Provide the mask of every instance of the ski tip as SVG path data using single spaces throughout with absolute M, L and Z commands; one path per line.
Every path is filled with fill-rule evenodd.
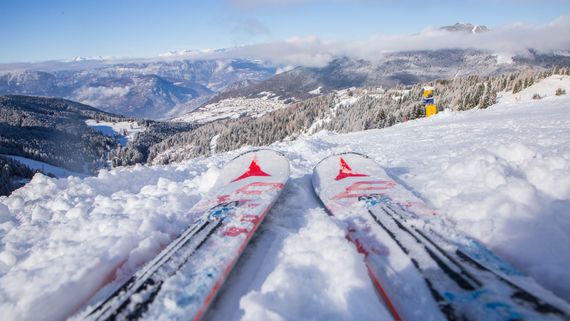
M 283 157 L 286 157 L 284 153 L 281 151 L 275 149 L 269 148 L 259 147 L 255 147 L 243 152 L 232 158 L 229 161 L 234 160 L 244 155 L 251 154 L 249 153 L 254 153 L 264 151 L 268 151 L 273 152 Z
M 335 157 L 339 157 L 339 158 L 346 155 L 356 155 L 369 159 L 373 159 L 365 154 L 357 152 L 343 152 L 341 153 L 332 154 L 321 159 L 314 167 L 315 168 L 320 164 L 325 161 L 331 158 Z

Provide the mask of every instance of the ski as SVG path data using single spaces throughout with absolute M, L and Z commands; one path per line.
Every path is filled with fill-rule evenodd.
M 190 210 L 188 216 L 193 222 L 159 254 L 142 268 L 105 300 L 100 303 L 82 319 L 88 321 L 138 320 L 198 320 L 202 317 L 255 231 L 281 192 L 289 177 L 289 164 L 286 158 L 278 152 L 263 149 L 244 153 L 228 162 L 222 169 L 216 182 L 209 193 Z
M 381 166 L 366 156 L 354 153 L 346 153 L 326 158 L 316 165 L 313 174 L 313 187 L 329 214 L 340 220 L 346 227 L 347 237 L 364 256 L 370 277 L 395 320 L 570 320 L 570 308 L 568 304 L 540 286 L 532 279 L 523 275 L 478 242 L 458 232 L 448 223 L 411 192 L 390 178 Z

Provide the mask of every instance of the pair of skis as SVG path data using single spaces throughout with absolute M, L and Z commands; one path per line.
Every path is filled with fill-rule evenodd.
M 313 187 L 329 213 L 345 224 L 348 238 L 364 256 L 370 276 L 395 320 L 569 320 L 568 305 L 540 287 L 531 279 L 523 276 L 491 252 L 475 241 L 457 233 L 410 192 L 389 178 L 381 167 L 371 159 L 358 154 L 350 153 L 327 157 L 314 168 Z M 269 150 L 257 150 L 240 155 L 225 165 L 209 194 L 190 210 L 189 217 L 194 222 L 173 242 L 84 318 L 90 321 L 133 320 L 199 320 L 203 315 L 234 266 L 255 231 L 281 192 L 289 177 L 289 163 L 282 154 Z

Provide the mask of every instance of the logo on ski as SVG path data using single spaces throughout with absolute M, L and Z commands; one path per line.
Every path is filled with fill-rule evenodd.
M 254 157 L 247 170 L 240 176 L 231 181 L 232 183 L 249 177 L 258 176 L 262 177 L 263 176 L 271 176 L 271 175 L 263 171 L 260 166 L 259 166 L 255 157 Z
M 369 196 L 374 195 L 382 195 L 381 192 L 392 188 L 396 185 L 394 181 L 380 180 L 376 180 L 374 181 L 363 181 L 355 182 L 349 186 L 342 192 L 333 197 L 334 200 L 349 198 L 360 198 Z
M 335 179 L 336 180 L 338 181 L 349 177 L 365 177 L 369 176 L 369 175 L 357 173 L 353 173 L 353 172 L 351 168 L 341 156 L 340 161 L 340 168 L 339 173 Z

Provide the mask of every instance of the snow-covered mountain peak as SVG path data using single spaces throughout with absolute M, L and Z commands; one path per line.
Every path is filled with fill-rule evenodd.
M 444 26 L 439 28 L 442 30 L 453 32 L 463 32 L 475 34 L 489 31 L 490 29 L 487 27 L 483 25 L 476 25 L 469 23 L 458 22 L 451 26 Z
M 163 58 L 188 58 L 199 57 L 202 55 L 212 54 L 217 53 L 221 53 L 227 51 L 227 49 L 223 48 L 216 49 L 212 48 L 207 48 L 205 49 L 190 49 L 173 51 L 169 51 L 164 53 L 158 54 L 158 57 Z
M 101 56 L 86 57 L 80 56 L 76 56 L 66 61 L 71 62 L 76 62 L 93 61 L 101 61 L 105 60 L 105 58 Z

